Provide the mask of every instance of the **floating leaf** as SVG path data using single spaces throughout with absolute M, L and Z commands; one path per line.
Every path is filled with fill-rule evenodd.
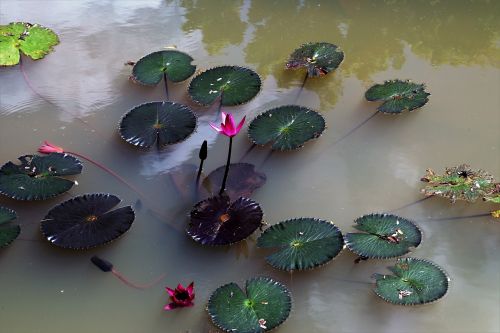
M 59 247 L 73 249 L 87 249 L 107 243 L 114 240 L 130 229 L 135 217 L 134 211 L 128 206 L 112 210 L 121 200 L 116 196 L 109 194 L 85 194 L 66 201 L 52 208 L 41 222 L 41 231 L 48 241 Z
M 81 173 L 82 169 L 81 161 L 70 155 L 62 153 L 52 153 L 46 156 L 32 155 L 25 155 L 18 158 L 21 163 L 20 165 L 9 162 L 3 165 L 0 169 L 0 193 L 17 200 L 44 200 L 56 196 L 65 192 L 72 188 L 74 182 L 59 176 L 73 175 Z
M 328 262 L 337 256 L 344 247 L 344 242 L 341 232 L 338 227 L 331 222 L 314 218 L 297 218 L 295 219 L 287 220 L 274 225 L 267 229 L 259 238 L 257 242 L 257 247 L 268 248 L 277 248 L 277 252 L 267 257 L 266 261 L 274 267 L 280 269 L 288 271 L 308 269 L 315 268 Z
M 435 195 L 447 198 L 453 203 L 457 200 L 465 200 L 469 202 L 473 202 L 482 197 L 486 197 L 495 190 L 496 186 L 494 179 L 490 174 L 483 170 L 479 169 L 477 170 L 471 169 L 469 165 L 463 164 L 456 167 L 446 168 L 444 175 L 437 175 L 432 169 L 427 169 L 426 174 L 421 180 L 429 184 L 421 191 L 427 196 L 431 196 Z
M 234 202 L 230 202 L 230 198 L 224 194 L 206 199 L 197 203 L 193 208 L 190 214 L 190 222 L 186 232 L 196 241 L 204 245 L 228 245 L 242 240 L 248 237 L 258 228 L 262 225 L 263 212 L 259 204 L 247 198 L 241 197 Z
M 400 80 L 390 80 L 383 83 L 385 84 L 377 84 L 368 89 L 365 94 L 365 98 L 369 101 L 384 101 L 384 103 L 377 108 L 378 111 L 391 114 L 398 114 L 406 110 L 411 111 L 425 105 L 428 101 L 428 97 L 430 94 L 425 91 L 425 84 L 417 84 L 408 80 L 404 81 Z
M 282 324 L 288 317 L 290 313 L 292 304 L 291 295 L 285 285 L 271 278 L 265 277 L 258 277 L 246 280 L 246 287 L 245 291 L 241 290 L 239 286 L 235 283 L 230 283 L 218 288 L 211 296 L 208 302 L 207 310 L 214 324 L 220 329 L 225 332 L 256 333 L 266 332 L 275 328 Z
M 249 138 L 254 144 L 261 145 L 265 145 L 271 142 L 273 150 L 293 150 L 301 147 L 309 140 L 320 137 L 325 128 L 325 120 L 319 113 L 305 107 L 294 105 L 286 105 L 265 111 L 259 115 L 250 123 L 248 131 Z
M 119 129 L 121 137 L 130 144 L 143 148 L 149 148 L 156 144 L 161 147 L 183 141 L 191 135 L 195 129 L 197 120 L 196 117 L 189 107 L 177 103 L 165 101 L 166 102 L 153 102 L 145 103 L 135 107 L 126 114 L 121 120 Z
M 256 171 L 254 165 L 247 163 L 235 163 L 230 165 L 228 180 L 227 182 L 225 191 L 232 200 L 234 200 L 240 197 L 250 197 L 253 192 L 265 184 L 266 180 L 266 174 Z M 225 168 L 225 166 L 221 166 L 210 173 L 202 182 L 203 187 L 210 193 L 215 193 L 219 191 L 221 186 Z
M 422 234 L 419 228 L 411 221 L 395 215 L 387 214 L 367 214 L 355 220 L 355 228 L 364 233 L 347 233 L 345 236 L 347 247 L 352 251 L 361 257 L 368 258 L 376 258 L 383 259 L 396 257 L 404 255 L 410 252 L 410 248 L 418 246 L 421 242 L 422 238 Z
M 307 68 L 308 77 L 317 77 L 325 75 L 334 70 L 340 65 L 344 58 L 344 53 L 339 47 L 333 44 L 324 42 L 318 43 L 307 43 L 302 45 L 291 54 L 286 66 L 287 69 Z
M 0 206 L 0 248 L 3 248 L 7 246 L 11 243 L 17 238 L 21 231 L 20 226 L 15 224 L 9 223 L 17 218 L 16 212 L 12 210 L 5 207 Z
M 189 94 L 193 100 L 202 105 L 211 105 L 217 98 L 221 97 L 221 105 L 226 106 L 232 106 L 242 104 L 247 102 L 257 95 L 261 87 L 261 80 L 258 74 L 252 70 L 247 68 L 236 66 L 222 66 L 212 68 L 196 76 L 191 82 L 189 86 Z
M 15 22 L 7 25 L 0 25 L 0 66 L 12 66 L 18 64 L 20 60 L 20 51 L 34 60 L 40 59 L 52 51 L 54 46 L 58 44 L 59 40 L 56 34 L 51 30 L 40 25 L 22 22 Z
M 388 268 L 394 275 L 373 274 L 376 281 L 376 287 L 374 290 L 377 295 L 386 301 L 394 304 L 405 305 L 412 305 L 423 304 L 433 302 L 441 298 L 447 293 L 450 279 L 444 271 L 437 265 L 427 260 L 414 258 L 400 258 L 394 266 Z
M 496 183 L 495 185 L 494 183 L 494 187 L 491 192 L 487 193 L 482 200 L 494 203 L 500 204 L 500 183 Z
M 162 80 L 165 74 L 168 79 L 173 82 L 180 82 L 185 80 L 195 73 L 196 66 L 191 64 L 193 60 L 193 58 L 187 54 L 176 50 L 164 50 L 151 53 L 145 56 L 136 62 L 132 70 L 132 77 L 134 81 L 144 85 L 156 85 Z

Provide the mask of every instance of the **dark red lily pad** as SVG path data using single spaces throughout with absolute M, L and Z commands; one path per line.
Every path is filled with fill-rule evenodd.
M 228 245 L 242 240 L 248 237 L 258 228 L 262 225 L 263 212 L 259 204 L 247 198 L 241 197 L 231 203 L 229 196 L 225 194 L 211 197 L 205 200 L 198 202 L 193 208 L 190 214 L 190 222 L 186 231 L 195 241 L 204 245 Z
M 236 163 L 230 165 L 227 183 L 226 184 L 226 192 L 231 199 L 234 200 L 240 197 L 250 197 L 254 191 L 264 185 L 267 179 L 266 175 L 264 173 L 256 171 L 254 165 L 247 163 Z M 225 166 L 221 166 L 213 171 L 203 180 L 202 184 L 204 188 L 208 193 L 213 194 L 219 191 L 221 186 L 225 168 Z
M 86 249 L 101 245 L 110 242 L 125 233 L 130 228 L 135 216 L 134 212 L 130 206 L 128 206 L 112 210 L 121 200 L 116 196 L 109 194 L 86 194 L 71 199 L 60 204 L 51 209 L 41 222 L 41 230 L 45 238 L 56 246 L 73 249 Z

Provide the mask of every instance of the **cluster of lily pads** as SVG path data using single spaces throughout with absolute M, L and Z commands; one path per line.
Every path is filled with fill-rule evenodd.
M 374 274 L 376 294 L 388 302 L 403 305 L 424 304 L 438 300 L 448 292 L 449 278 L 441 267 L 425 259 L 402 257 L 421 244 L 422 236 L 420 228 L 411 220 L 391 214 L 367 214 L 356 219 L 354 227 L 358 231 L 343 234 L 333 222 L 313 217 L 292 218 L 267 227 L 263 220 L 263 208 L 249 196 L 266 182 L 266 176 L 249 163 L 231 163 L 232 140 L 242 129 L 246 120 L 243 116 L 237 126 L 232 114 L 222 111 L 222 107 L 240 105 L 253 99 L 261 89 L 261 78 L 253 70 L 239 66 L 218 66 L 199 73 L 190 81 L 188 93 L 193 101 L 203 106 L 216 106 L 222 118 L 221 125 L 211 124 L 212 128 L 230 139 L 226 165 L 213 171 L 200 182 L 208 148 L 205 140 L 200 149 L 200 166 L 191 170 L 188 181 L 195 184 L 194 202 L 185 231 L 195 242 L 204 245 L 230 245 L 245 239 L 259 229 L 263 230 L 255 244 L 269 253 L 265 259 L 272 267 L 289 272 L 317 268 L 333 260 L 346 247 L 358 256 L 358 260 L 399 258 L 390 268 L 391 274 Z M 186 140 L 197 128 L 197 114 L 188 106 L 168 100 L 168 83 L 188 80 L 196 71 L 192 56 L 174 49 L 168 49 L 147 54 L 133 65 L 131 81 L 152 87 L 163 81 L 167 100 L 148 102 L 134 107 L 122 117 L 118 128 L 121 138 L 130 144 L 143 149 L 157 149 Z M 136 216 L 131 206 L 113 209 L 121 200 L 113 194 L 93 193 L 74 197 L 53 207 L 41 222 L 41 232 L 49 242 L 59 247 L 82 250 L 105 244 L 124 234 L 131 226 Z M 214 291 L 208 302 L 207 310 L 214 324 L 225 332 L 263 332 L 277 327 L 288 318 L 292 305 L 291 293 L 285 285 L 269 277 L 257 277 L 247 280 L 244 291 L 235 283 L 226 284 Z M 82 173 L 82 163 L 73 155 L 54 145 L 44 144 L 38 151 L 48 155 L 26 155 L 19 157 L 20 163 L 7 162 L 0 169 L 0 193 L 15 200 L 45 200 L 69 191 L 77 181 L 67 177 Z M 270 146 L 272 150 L 285 151 L 296 150 L 312 139 L 320 137 L 326 127 L 324 117 L 316 111 L 300 105 L 284 105 L 262 112 L 249 122 L 248 137 L 253 145 Z M 429 169 L 423 180 L 429 183 L 423 191 L 426 196 L 442 195 L 449 198 L 473 201 L 478 198 L 499 203 L 500 187 L 487 172 L 471 170 L 467 165 L 445 170 L 445 175 L 439 176 Z M 21 51 L 34 59 L 43 58 L 58 41 L 57 36 L 47 28 L 27 23 L 13 23 L 0 27 L 0 66 L 18 64 Z M 368 101 L 382 101 L 376 112 L 395 114 L 420 108 L 427 103 L 429 94 L 424 85 L 402 80 L 390 80 L 367 89 L 365 96 Z M 344 58 L 344 53 L 335 45 L 328 43 L 307 43 L 295 50 L 285 65 L 287 69 L 306 68 L 303 86 L 309 78 L 322 77 L 335 70 Z M 8 245 L 20 234 L 20 227 L 12 222 L 16 217 L 15 211 L 0 206 L 0 248 Z M 185 288 L 180 283 L 175 289 L 167 288 L 170 300 L 166 310 L 194 305 L 194 287 L 192 283 Z M 109 262 L 94 256 L 91 261 L 103 271 L 110 271 L 118 277 L 124 279 Z

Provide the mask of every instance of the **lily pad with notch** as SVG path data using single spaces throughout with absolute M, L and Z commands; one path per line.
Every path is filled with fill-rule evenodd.
M 17 164 L 10 162 L 3 165 L 0 169 L 0 193 L 16 200 L 44 200 L 61 194 L 71 189 L 75 182 L 61 177 L 64 176 L 80 174 L 83 167 L 80 161 L 73 156 L 63 153 L 53 153 L 44 156 L 36 155 L 25 155 L 18 158 L 21 164 Z
M 188 54 L 175 50 L 163 50 L 148 54 L 139 60 L 135 64 L 132 70 L 132 79 L 136 82 L 145 85 L 157 85 L 164 77 L 173 82 L 180 82 L 185 80 L 192 76 L 196 70 L 196 66 L 192 64 L 193 58 Z
M 161 102 L 158 101 L 145 103 L 135 107 L 122 117 L 119 128 L 120 136 L 127 142 L 135 146 L 143 148 L 151 148 L 155 143 L 160 147 L 180 142 L 185 140 L 193 133 L 196 127 L 197 119 L 195 115 L 189 107 L 182 104 L 167 101 Z
M 111 210 L 122 201 L 118 197 L 111 194 L 100 194 L 87 194 L 70 199 L 52 208 L 41 222 L 41 230 L 45 238 L 54 245 L 64 248 L 73 249 L 88 249 L 111 242 L 125 233 L 131 226 L 135 218 L 134 210 L 129 206 Z
M 51 30 L 38 24 L 33 24 L 25 22 L 13 22 L 6 25 L 0 25 L 0 66 L 12 66 L 18 64 L 20 60 L 20 52 L 34 60 L 43 58 L 54 49 L 52 48 L 59 43 L 59 37 Z
M 472 169 L 468 164 L 463 164 L 456 167 L 446 168 L 443 175 L 438 175 L 431 169 L 426 169 L 426 175 L 420 180 L 428 183 L 421 192 L 427 196 L 433 196 L 435 195 L 450 199 L 452 203 L 458 200 L 464 200 L 470 202 L 474 202 L 480 198 L 487 197 L 496 190 L 497 185 L 491 175 L 486 171 L 479 169 Z
M 256 171 L 254 164 L 244 163 L 235 163 L 230 165 L 229 171 L 229 175 L 225 191 L 232 201 L 240 197 L 250 197 L 253 192 L 265 184 L 267 178 L 264 173 Z M 202 184 L 208 193 L 212 194 L 218 192 L 222 184 L 223 174 L 224 176 L 225 166 L 221 166 L 213 171 L 203 180 Z
M 436 301 L 445 296 L 448 290 L 450 279 L 443 269 L 429 260 L 413 258 L 400 258 L 394 266 L 388 268 L 393 274 L 389 275 L 381 274 L 373 274 L 376 281 L 376 287 L 374 290 L 377 295 L 384 300 L 393 304 L 404 305 L 416 305 L 430 303 Z
M 308 77 L 316 77 L 323 76 L 336 69 L 340 65 L 344 58 L 344 53 L 339 47 L 333 44 L 324 42 L 317 43 L 306 43 L 300 46 L 298 49 L 294 50 L 286 64 L 286 68 L 288 69 L 307 68 Z
M 346 233 L 345 238 L 347 247 L 362 258 L 371 258 L 384 259 L 402 256 L 410 252 L 411 248 L 416 248 L 422 242 L 422 232 L 416 224 L 405 218 L 390 214 L 369 214 L 355 219 L 355 228 L 363 232 L 360 233 Z
M 333 259 L 341 252 L 344 247 L 344 242 L 342 234 L 338 227 L 329 221 L 313 218 L 297 218 L 284 221 L 274 225 L 265 230 L 257 240 L 257 246 L 261 248 L 274 248 L 278 251 L 266 257 L 266 261 L 275 268 L 289 271 L 311 269 L 325 264 Z
M 210 296 L 207 308 L 210 317 L 215 325 L 220 329 L 225 332 L 258 333 L 269 331 L 281 325 L 288 317 L 290 313 L 292 305 L 291 293 L 285 285 L 269 277 L 256 277 L 246 281 L 246 286 L 244 291 L 235 283 L 230 283 L 220 287 Z
M 20 226 L 16 224 L 10 223 L 17 218 L 17 214 L 12 210 L 6 207 L 0 206 L 0 248 L 4 248 L 13 242 L 19 235 L 21 230 Z
M 323 132 L 326 126 L 323 116 L 317 112 L 302 106 L 294 105 L 285 105 L 265 111 L 252 120 L 249 126 L 248 133 L 250 140 L 257 145 L 261 145 L 272 144 L 271 149 L 283 151 L 297 149 L 301 147 L 308 141 L 319 137 Z
M 388 114 L 399 114 L 405 110 L 412 111 L 423 106 L 428 102 L 430 93 L 425 91 L 425 85 L 414 83 L 409 80 L 401 80 L 397 79 L 385 81 L 383 84 L 376 84 L 368 89 L 365 94 L 365 98 L 369 101 L 381 101 L 385 102 L 376 109 L 379 111 Z
M 263 212 L 258 203 L 247 198 L 241 197 L 231 203 L 229 196 L 224 193 L 221 195 L 213 196 L 194 205 L 190 213 L 190 222 L 187 229 L 187 233 L 197 242 L 203 245 L 229 245 L 242 240 L 248 237 L 258 228 L 262 226 Z
M 249 101 L 257 95 L 261 87 L 261 80 L 258 74 L 252 70 L 248 68 L 237 66 L 221 66 L 209 69 L 197 75 L 191 82 L 188 90 L 189 94 L 194 101 L 202 105 L 210 105 L 215 102 L 218 98 L 221 98 L 220 102 L 222 106 L 231 106 L 243 104 Z

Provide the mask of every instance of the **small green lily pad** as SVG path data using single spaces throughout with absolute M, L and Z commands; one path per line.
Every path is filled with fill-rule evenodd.
M 288 317 L 290 313 L 292 305 L 291 294 L 285 285 L 271 278 L 265 277 L 259 277 L 246 280 L 246 287 L 244 292 L 236 283 L 230 283 L 218 288 L 210 297 L 207 308 L 209 315 L 216 326 L 224 332 L 255 333 L 259 333 L 269 331 L 281 325 Z
M 289 69 L 306 68 L 308 73 L 308 77 L 316 77 L 323 76 L 336 69 L 340 65 L 344 58 L 344 53 L 339 47 L 333 44 L 324 42 L 317 43 L 307 43 L 302 45 L 291 54 L 289 59 L 286 64 L 286 68 Z
M 331 222 L 314 218 L 297 218 L 281 222 L 270 227 L 261 235 L 257 241 L 257 246 L 263 248 L 276 248 L 277 252 L 266 257 L 266 261 L 275 268 L 288 271 L 309 269 L 317 267 L 328 262 L 337 256 L 344 247 L 344 241 L 340 229 Z
M 119 129 L 121 137 L 127 142 L 135 146 L 143 148 L 150 148 L 156 143 L 161 147 L 183 141 L 189 137 L 196 128 L 197 118 L 188 106 L 172 102 L 165 101 L 163 102 L 153 102 L 145 103 L 135 107 L 122 117 Z
M 234 66 L 221 66 L 209 69 L 196 76 L 191 82 L 188 90 L 189 94 L 193 100 L 202 105 L 210 105 L 220 97 L 222 106 L 230 106 L 239 105 L 247 102 L 254 98 L 260 90 L 261 86 L 261 80 L 258 74 L 252 70 L 244 67 Z
M 470 202 L 474 202 L 480 198 L 487 197 L 495 190 L 496 186 L 495 181 L 491 175 L 482 169 L 475 170 L 465 163 L 456 167 L 446 168 L 444 175 L 438 175 L 431 169 L 426 169 L 426 175 L 420 180 L 428 183 L 422 191 L 427 196 L 433 196 L 435 195 L 447 198 L 453 203 L 457 200 L 464 200 Z
M 373 274 L 376 281 L 376 287 L 374 290 L 377 295 L 386 301 L 394 304 L 403 305 L 413 305 L 424 304 L 436 301 L 444 296 L 448 291 L 450 279 L 443 269 L 434 263 L 425 259 L 409 258 L 400 258 L 394 266 L 388 268 L 394 275 Z
M 156 85 L 162 80 L 165 74 L 168 79 L 173 82 L 180 82 L 185 80 L 195 73 L 196 66 L 191 64 L 193 59 L 190 55 L 176 50 L 164 50 L 151 53 L 138 60 L 132 70 L 132 78 L 134 81 L 144 85 Z
M 302 106 L 294 105 L 287 105 L 265 111 L 252 120 L 249 126 L 248 133 L 250 139 L 254 144 L 261 145 L 272 144 L 271 149 L 283 151 L 296 149 L 302 147 L 307 141 L 320 137 L 326 126 L 324 118 L 317 112 Z
M 53 50 L 53 46 L 57 45 L 59 42 L 58 36 L 53 31 L 38 24 L 34 24 L 23 22 L 14 22 L 7 25 L 0 25 L 0 66 L 12 66 L 18 64 L 20 60 L 20 51 L 34 60 L 37 60 L 42 58 Z
M 376 84 L 367 90 L 364 97 L 369 101 L 381 101 L 385 102 L 376 109 L 383 113 L 394 114 L 398 114 L 406 110 L 411 111 L 419 108 L 423 106 L 428 102 L 430 93 L 425 91 L 425 85 L 414 83 L 408 80 L 405 81 L 397 79 L 386 81 L 382 84 Z
M 80 174 L 83 167 L 80 161 L 74 157 L 70 155 L 62 153 L 53 153 L 44 156 L 36 155 L 25 155 L 18 158 L 22 164 L 7 163 L 0 168 L 0 193 L 14 199 L 21 200 L 44 200 L 61 194 L 71 189 L 75 182 L 61 177 L 63 176 Z
M 20 226 L 15 224 L 9 223 L 17 218 L 17 214 L 12 210 L 6 207 L 0 206 L 0 248 L 4 248 L 13 242 L 17 238 L 21 231 Z
M 410 252 L 410 248 L 416 248 L 421 242 L 422 238 L 422 234 L 419 228 L 410 220 L 391 214 L 367 214 L 355 220 L 355 228 L 364 232 L 360 233 L 347 233 L 345 236 L 347 247 L 352 251 L 362 257 L 384 259 L 402 256 Z

